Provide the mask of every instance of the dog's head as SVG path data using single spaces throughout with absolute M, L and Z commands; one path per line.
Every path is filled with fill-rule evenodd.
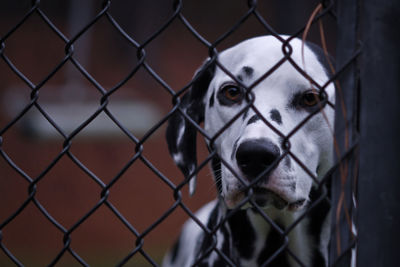
M 332 164 L 333 142 L 331 129 L 334 118 L 334 109 L 327 102 L 334 103 L 334 84 L 329 84 L 322 92 L 290 62 L 286 60 L 275 69 L 276 64 L 284 59 L 282 42 L 270 35 L 247 40 L 219 54 L 218 60 L 225 70 L 208 60 L 195 76 L 193 85 L 181 100 L 180 107 L 171 118 L 167 130 L 167 140 L 172 157 L 190 182 L 190 193 L 194 192 L 195 185 L 196 153 L 196 134 L 198 130 L 193 124 L 204 122 L 205 133 L 211 138 L 216 137 L 209 146 L 217 152 L 211 163 L 219 193 L 229 208 L 235 207 L 249 192 L 258 205 L 265 207 L 274 206 L 281 209 L 288 206 L 290 210 L 296 210 L 304 206 L 308 199 L 313 183 L 313 178 L 323 176 Z M 329 79 L 326 62 L 321 49 L 307 42 L 302 50 L 302 40 L 294 39 L 289 42 L 292 50 L 291 59 L 310 77 L 320 86 L 324 85 Z M 264 80 L 260 78 L 268 72 Z

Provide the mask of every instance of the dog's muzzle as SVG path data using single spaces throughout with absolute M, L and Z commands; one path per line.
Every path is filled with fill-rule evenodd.
M 304 204 L 305 199 L 298 200 L 294 202 L 288 202 L 278 188 L 268 188 L 268 180 L 272 172 L 279 164 L 279 158 L 281 155 L 279 147 L 269 140 L 267 139 L 256 139 L 246 141 L 240 144 L 236 152 L 236 158 L 237 164 L 243 174 L 244 178 L 250 183 L 252 189 L 250 191 L 248 188 L 242 187 L 229 199 L 227 201 L 228 206 L 233 206 L 243 198 L 246 196 L 250 196 L 255 203 L 261 207 L 266 207 L 273 206 L 278 209 L 288 208 L 288 210 L 296 210 Z
M 294 211 L 297 210 L 303 206 L 306 201 L 305 199 L 301 199 L 290 203 L 284 199 L 279 195 L 273 191 L 265 188 L 261 188 L 257 187 L 250 191 L 252 195 L 251 194 L 252 198 L 258 206 L 263 207 L 273 206 L 278 209 L 282 210 L 286 208 L 290 211 Z

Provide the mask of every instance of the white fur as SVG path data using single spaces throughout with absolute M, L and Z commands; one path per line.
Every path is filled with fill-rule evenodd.
M 291 98 L 296 94 L 310 90 L 313 86 L 290 62 L 286 61 L 269 76 L 256 85 L 251 91 L 255 99 L 254 106 L 249 109 L 245 120 L 240 116 L 216 139 L 215 144 L 218 154 L 233 170 L 232 173 L 226 165 L 221 165 L 221 175 L 222 189 L 221 200 L 210 202 L 195 215 L 206 226 L 212 210 L 219 204 L 219 216 L 224 216 L 227 208 L 233 208 L 243 200 L 245 193 L 241 191 L 243 187 L 237 176 L 241 177 L 244 182 L 248 179 L 241 171 L 234 155 L 234 149 L 245 141 L 266 138 L 282 149 L 280 142 L 280 134 L 286 136 L 310 114 L 306 110 L 289 107 Z M 333 148 L 331 127 L 334 119 L 334 110 L 327 104 L 322 111 L 314 116 L 289 138 L 290 152 L 301 161 L 318 180 L 324 175 L 332 164 Z M 244 85 L 250 86 L 285 57 L 281 41 L 272 36 L 264 36 L 247 40 L 219 54 L 218 60 L 228 71 L 237 77 L 241 74 Z M 261 186 L 277 195 L 288 203 L 294 203 L 299 200 L 308 199 L 313 182 L 312 178 L 294 159 L 291 155 L 287 155 L 287 161 L 291 161 L 289 168 L 283 159 Z M 210 136 L 214 135 L 237 115 L 248 103 L 244 100 L 241 104 L 229 105 L 218 105 L 217 94 L 224 84 L 236 82 L 217 66 L 204 99 L 205 106 L 205 132 Z M 323 241 L 319 244 L 312 244 L 312 240 L 306 235 L 309 219 L 302 219 L 288 234 L 289 242 L 288 247 L 307 267 L 311 262 L 312 249 L 319 248 L 327 263 L 327 248 L 329 237 L 329 222 L 325 221 L 322 235 Z M 193 220 L 189 220 L 184 226 L 180 240 L 179 254 L 172 266 L 192 266 L 200 252 L 198 244 L 205 233 Z M 293 52 L 291 58 L 311 77 L 320 85 L 324 85 L 328 80 L 328 76 L 315 54 L 306 45 L 302 54 L 302 41 L 294 38 L 290 43 Z M 272 227 L 262 216 L 251 209 L 247 209 L 246 213 L 250 221 L 250 225 L 242 227 L 251 227 L 256 231 L 255 256 L 260 254 Z M 300 216 L 306 203 L 291 210 L 279 210 L 273 206 L 263 207 L 265 213 L 272 220 L 278 220 L 284 228 L 290 227 Z M 278 130 L 279 135 L 261 120 L 251 124 L 246 123 L 257 111 Z M 257 257 L 250 259 L 240 259 L 241 266 L 257 266 Z M 332 83 L 325 88 L 329 101 L 334 104 L 334 87 Z M 273 109 L 280 112 L 282 124 L 270 119 L 270 113 Z M 214 260 L 218 257 L 216 252 L 212 252 L 206 261 L 211 267 Z M 221 246 L 224 236 L 217 230 L 217 249 Z M 243 67 L 250 67 L 254 70 L 251 75 L 243 73 Z M 208 100 L 214 94 L 215 104 L 210 108 Z M 171 254 L 164 260 L 164 266 L 170 266 Z M 291 267 L 300 265 L 289 257 L 289 263 Z M 183 130 L 179 129 L 178 140 L 182 140 Z M 175 161 L 182 161 L 179 155 Z M 249 208 L 249 203 L 242 208 Z
M 308 90 L 312 87 L 309 81 L 290 64 L 287 60 L 269 76 L 257 85 L 253 90 L 255 98 L 254 107 L 284 135 L 289 133 L 309 114 L 304 111 L 287 108 L 290 96 L 297 92 Z M 326 167 L 320 168 L 321 172 L 316 174 L 317 166 L 330 166 L 332 162 L 332 134 L 329 127 L 333 124 L 334 110 L 328 106 L 323 109 L 329 122 L 325 121 L 325 116 L 321 113 L 313 117 L 290 138 L 291 147 L 290 151 L 316 176 L 320 177 L 327 171 Z M 243 67 L 248 66 L 254 69 L 254 73 L 251 79 L 244 79 L 244 83 L 249 86 L 276 64 L 284 57 L 282 50 L 282 43 L 273 36 L 265 36 L 247 40 L 225 51 L 220 54 L 219 61 L 234 75 L 240 74 Z M 280 136 L 261 121 L 247 126 L 239 117 L 216 141 L 216 146 L 220 155 L 237 174 L 241 173 L 236 161 L 230 157 L 235 140 L 240 139 L 239 144 L 247 140 L 261 138 L 267 138 L 278 145 Z M 283 162 L 273 171 L 265 187 L 276 192 L 289 202 L 294 202 L 303 198 L 307 198 L 313 181 L 300 165 L 291 159 L 293 169 L 285 168 Z M 242 105 L 232 106 L 217 105 L 211 108 L 207 104 L 205 112 L 205 130 L 211 136 L 216 133 L 240 111 L 247 103 L 243 101 Z M 316 56 L 309 48 L 305 46 L 304 53 L 306 71 L 315 81 L 321 85 L 328 81 L 328 77 Z M 222 171 L 223 196 L 228 200 L 238 194 L 235 190 L 240 183 L 238 178 L 223 164 Z M 233 82 L 232 78 L 218 68 L 210 84 L 206 99 L 210 97 L 212 93 L 216 94 L 219 88 L 228 82 Z M 302 66 L 301 48 L 302 42 L 298 39 L 293 39 L 290 43 L 293 49 L 291 57 L 298 65 Z M 283 123 L 279 125 L 269 119 L 269 112 L 273 109 L 279 110 Z M 334 87 L 331 83 L 326 89 L 330 101 L 334 104 Z M 235 201 L 228 201 L 231 206 L 237 204 L 241 199 L 236 197 Z M 295 195 L 288 190 L 294 183 L 296 187 Z M 255 114 L 250 108 L 248 118 Z

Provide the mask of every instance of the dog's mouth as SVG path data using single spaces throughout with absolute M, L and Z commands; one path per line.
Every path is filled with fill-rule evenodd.
M 306 199 L 301 199 L 291 202 L 285 199 L 277 193 L 269 189 L 262 187 L 256 187 L 251 190 L 244 191 L 240 191 L 234 194 L 230 197 L 225 199 L 226 205 L 227 203 L 228 208 L 234 208 L 245 198 L 251 199 L 253 203 L 260 207 L 264 209 L 270 207 L 274 207 L 279 210 L 297 211 L 304 207 L 305 203 L 306 203 Z M 246 204 L 241 207 L 246 208 L 252 206 Z
M 294 211 L 300 209 L 304 204 L 306 200 L 302 199 L 291 202 L 288 201 L 278 194 L 266 188 L 257 187 L 253 189 L 252 195 L 251 197 L 257 205 L 264 208 L 267 207 L 272 206 L 280 210 L 286 209 L 290 211 Z

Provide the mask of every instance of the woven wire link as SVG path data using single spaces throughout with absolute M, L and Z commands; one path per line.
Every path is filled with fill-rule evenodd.
M 183 8 L 184 1 L 176 0 L 171 4 L 172 14 L 159 29 L 142 42 L 138 42 L 135 38 L 127 33 L 110 11 L 113 1 L 104 1 L 94 17 L 74 35 L 68 38 L 42 10 L 41 1 L 32 1 L 30 8 L 20 20 L 0 38 L 0 57 L 8 67 L 30 90 L 25 92 L 29 97 L 29 103 L 24 106 L 15 117 L 8 121 L 0 130 L 0 156 L 15 171 L 16 179 L 23 179 L 27 184 L 27 196 L 13 213 L 3 221 L 0 221 L 0 248 L 10 260 L 18 266 L 23 266 L 22 260 L 16 257 L 6 245 L 3 230 L 9 225 L 31 204 L 63 235 L 62 248 L 48 264 L 52 266 L 57 264 L 66 254 L 70 254 L 82 267 L 89 265 L 78 251 L 73 248 L 71 235 L 101 207 L 106 207 L 130 233 L 136 239 L 129 253 L 115 264 L 121 266 L 129 263 L 133 256 L 140 254 L 150 265 L 155 266 L 159 264 L 143 247 L 147 236 L 158 227 L 177 210 L 183 211 L 201 227 L 206 235 L 211 235 L 213 242 L 198 262 L 214 251 L 229 266 L 235 266 L 234 260 L 217 248 L 217 237 L 216 233 L 222 224 L 226 223 L 232 214 L 248 202 L 254 207 L 271 227 L 284 240 L 283 244 L 262 266 L 266 266 L 282 253 L 287 252 L 299 266 L 306 266 L 294 252 L 288 248 L 288 235 L 299 222 L 321 201 L 329 197 L 327 192 L 309 206 L 302 216 L 287 229 L 283 229 L 278 225 L 251 199 L 252 191 L 251 187 L 262 178 L 262 174 L 251 183 L 247 182 L 222 159 L 222 164 L 230 170 L 244 186 L 248 187 L 249 195 L 212 230 L 201 223 L 189 206 L 183 199 L 181 190 L 188 185 L 186 180 L 176 184 L 153 164 L 144 153 L 147 141 L 164 125 L 173 114 L 179 112 L 197 128 L 198 134 L 208 140 L 211 150 L 208 156 L 198 164 L 195 174 L 206 167 L 216 154 L 214 142 L 222 134 L 246 111 L 251 110 L 257 114 L 267 126 L 283 139 L 287 148 L 270 169 L 277 165 L 284 157 L 289 156 L 306 171 L 320 190 L 330 181 L 333 172 L 337 171 L 343 162 L 354 153 L 354 146 L 349 149 L 320 182 L 290 149 L 292 136 L 321 110 L 314 111 L 302 121 L 288 134 L 283 134 L 255 108 L 252 88 L 267 78 L 285 62 L 289 62 L 316 87 L 323 92 L 330 82 L 335 82 L 346 66 L 336 70 L 335 75 L 325 84 L 319 84 L 306 74 L 291 58 L 290 39 L 286 41 L 282 39 L 258 9 L 258 2 L 254 0 L 248 1 L 248 8 L 243 10 L 243 15 L 224 33 L 215 40 L 206 40 L 185 15 Z M 181 23 L 209 53 L 210 61 L 214 63 L 240 85 L 242 83 L 218 61 L 218 46 L 234 33 L 249 19 L 255 19 L 265 30 L 265 34 L 270 34 L 281 40 L 284 56 L 277 64 L 250 86 L 246 87 L 247 91 L 248 105 L 237 114 L 213 136 L 209 136 L 200 125 L 196 124 L 179 106 L 181 98 L 196 80 L 190 81 L 187 85 L 177 89 L 172 88 L 148 63 L 146 49 L 175 23 Z M 96 204 L 70 227 L 66 227 L 50 213 L 36 195 L 41 182 L 63 158 L 68 158 L 94 182 L 101 192 Z M 90 74 L 74 55 L 76 43 L 100 20 L 106 20 L 115 32 L 136 50 L 137 63 L 124 78 L 111 88 L 107 89 Z M 140 161 L 170 190 L 175 202 L 145 229 L 140 231 L 118 209 L 109 198 L 114 186 L 119 183 L 120 179 L 132 166 Z M 42 89 L 56 73 L 60 72 L 66 63 L 71 63 L 74 67 L 100 94 L 96 110 L 71 133 L 65 132 L 41 105 L 39 100 Z M 130 159 L 107 184 L 78 158 L 71 149 L 72 143 L 100 114 L 105 114 L 134 145 L 134 152 Z M 135 136 L 119 119 L 108 106 L 113 95 L 134 78 L 138 71 L 144 71 L 169 95 L 172 106 L 168 114 L 155 124 L 141 137 Z M 12 158 L 4 148 L 4 144 L 8 140 L 2 137 L 7 133 L 33 109 L 39 111 L 41 115 L 56 131 L 63 139 L 62 149 L 41 173 L 35 176 L 28 175 Z M 13 62 L 7 55 L 7 42 L 19 28 L 26 24 L 31 16 L 37 16 L 64 45 L 64 57 L 39 83 L 32 82 Z M 322 1 L 322 10 L 312 20 L 312 26 L 327 16 L 335 19 L 334 5 L 333 1 Z M 306 29 L 306 25 L 299 25 L 298 29 L 291 37 L 300 37 Z M 359 51 L 357 51 L 347 64 L 353 64 Z M 330 102 L 321 104 L 333 107 Z M 351 244 L 344 253 L 351 251 Z

